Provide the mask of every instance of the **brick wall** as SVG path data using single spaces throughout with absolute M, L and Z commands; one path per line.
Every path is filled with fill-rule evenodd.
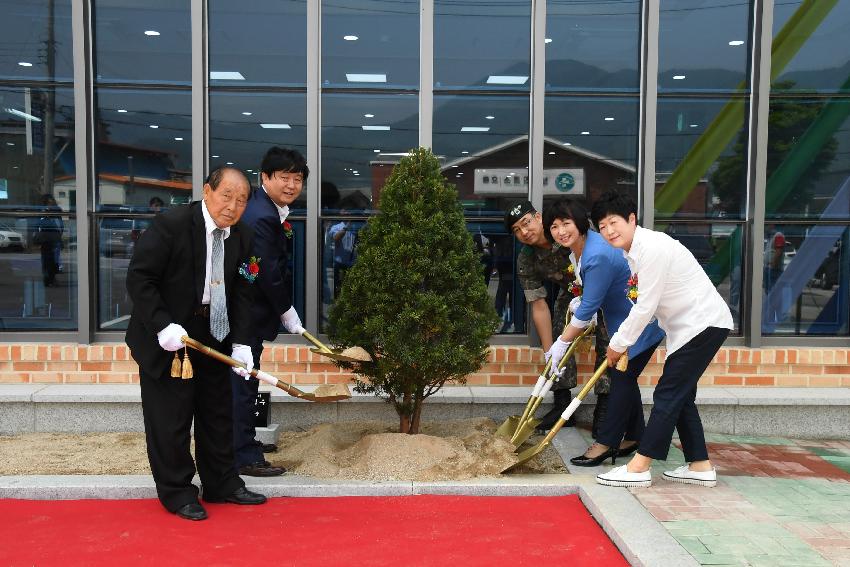
M 755 349 L 728 347 L 718 353 L 701 381 L 702 386 L 850 387 L 850 349 L 820 348 L 771 348 Z M 0 383 L 138 383 L 138 368 L 125 345 L 116 343 L 93 345 L 59 344 L 40 344 L 0 345 Z M 296 384 L 318 384 L 348 382 L 350 376 L 304 346 L 273 345 L 266 348 L 263 355 L 263 369 L 288 382 Z M 488 361 L 480 371 L 467 377 L 469 385 L 517 386 L 534 384 L 542 367 L 542 351 L 536 348 L 513 346 L 493 346 Z M 640 384 L 648 385 L 656 383 L 661 373 L 663 362 L 663 349 L 658 349 L 642 374 Z M 579 381 L 583 382 L 593 373 L 593 353 L 578 354 Z

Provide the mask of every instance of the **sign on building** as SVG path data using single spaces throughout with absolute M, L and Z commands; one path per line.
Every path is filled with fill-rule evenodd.
M 528 191 L 528 173 L 525 168 L 509 169 L 486 169 L 475 169 L 474 176 L 474 195 L 501 196 L 510 195 L 514 196 L 527 195 Z M 544 169 L 543 176 L 543 195 L 563 195 L 580 196 L 585 194 L 584 170 L 580 168 L 571 168 L 567 169 Z

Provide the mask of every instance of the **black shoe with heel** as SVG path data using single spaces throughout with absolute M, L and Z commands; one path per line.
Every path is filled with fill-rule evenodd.
M 573 465 L 586 467 L 599 466 L 609 458 L 611 459 L 611 464 L 614 465 L 619 450 L 615 447 L 609 447 L 605 452 L 595 457 L 588 457 L 584 454 L 570 459 L 570 461 Z

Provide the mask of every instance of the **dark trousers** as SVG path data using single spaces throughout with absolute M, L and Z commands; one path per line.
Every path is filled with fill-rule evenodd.
M 609 368 L 610 386 L 608 402 L 608 410 L 598 430 L 597 441 L 609 447 L 617 447 L 624 438 L 631 441 L 640 441 L 644 433 L 645 423 L 640 391 L 637 379 L 652 356 L 658 346 L 659 342 L 629 360 L 627 370 L 623 373 L 615 368 Z
M 259 387 L 259 380 L 252 378 L 246 379 L 231 371 L 230 375 L 233 410 L 233 424 L 232 433 L 235 464 L 237 468 L 264 461 L 261 445 L 255 440 L 255 404 Z M 258 339 L 248 346 L 251 346 L 255 368 L 260 369 L 260 359 L 263 349 L 263 339 Z
M 695 402 L 698 381 L 728 335 L 729 329 L 708 327 L 678 350 L 667 357 L 662 374 L 653 394 L 653 407 L 638 452 L 642 455 L 655 459 L 666 460 L 672 438 L 674 427 L 678 432 L 686 462 L 707 460 L 708 456 L 702 424 Z
M 189 355 L 194 371 L 194 379 L 170 378 L 170 367 L 163 376 L 152 376 L 140 370 L 141 395 L 148 456 L 159 499 L 168 511 L 174 512 L 185 504 L 197 502 L 198 490 L 192 483 L 196 465 L 206 498 L 223 498 L 244 485 L 233 465 L 229 367 L 196 351 L 189 349 Z M 209 319 L 196 316 L 186 328 L 189 335 L 217 350 L 223 346 L 209 335 Z M 190 452 L 190 430 L 194 418 L 195 462 Z

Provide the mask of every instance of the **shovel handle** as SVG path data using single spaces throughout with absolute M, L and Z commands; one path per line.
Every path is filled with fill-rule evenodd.
M 328 352 L 328 353 L 332 352 L 331 349 L 310 333 L 308 331 L 304 330 L 301 335 L 305 338 L 315 346 L 324 352 Z

